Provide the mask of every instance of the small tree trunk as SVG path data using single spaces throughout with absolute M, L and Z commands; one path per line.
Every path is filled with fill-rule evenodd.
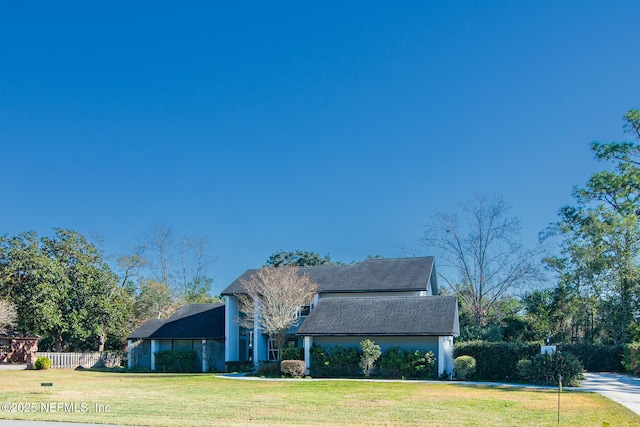
M 62 352 L 62 338 L 60 334 L 55 334 L 54 337 L 55 347 L 55 351 L 58 352 Z
M 107 333 L 106 328 L 103 328 L 101 333 L 99 337 L 99 345 L 98 350 L 99 352 L 103 352 L 104 350 L 107 337 Z

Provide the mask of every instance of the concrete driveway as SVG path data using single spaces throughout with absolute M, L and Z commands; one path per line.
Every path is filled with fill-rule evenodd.
M 640 378 L 633 377 L 625 375 L 610 373 L 586 373 L 585 378 L 580 387 L 575 389 L 582 391 L 589 391 L 598 393 L 625 406 L 640 415 Z

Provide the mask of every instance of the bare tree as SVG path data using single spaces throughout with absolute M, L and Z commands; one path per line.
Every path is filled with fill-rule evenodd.
M 183 298 L 187 301 L 196 300 L 206 294 L 210 291 L 212 279 L 206 275 L 207 267 L 212 264 L 216 260 L 207 256 L 208 242 L 205 237 L 194 238 L 189 236 L 183 236 L 180 243 L 181 278 L 183 291 Z
M 0 300 L 0 332 L 4 332 L 16 325 L 17 316 L 17 312 L 14 304 L 9 301 L 5 300 Z
M 526 250 L 519 241 L 520 223 L 517 217 L 509 216 L 510 207 L 501 197 L 490 198 L 483 195 L 476 195 L 474 200 L 460 205 L 465 221 L 461 224 L 456 213 L 439 211 L 432 216 L 431 221 L 420 240 L 424 247 L 437 251 L 441 261 L 440 277 L 453 289 L 470 312 L 477 327 L 483 326 L 487 313 L 502 296 L 532 281 L 540 278 L 538 256 L 542 252 L 538 249 Z
M 144 247 L 138 246 L 133 254 L 129 255 L 122 255 L 117 258 L 117 264 L 121 271 L 122 282 L 121 283 L 121 287 L 125 287 L 132 278 L 140 276 L 140 271 L 147 263 L 143 256 L 144 251 Z
M 204 237 L 196 237 L 184 236 L 179 239 L 175 239 L 173 229 L 164 225 L 156 225 L 150 232 L 139 238 L 140 250 L 134 255 L 123 260 L 131 265 L 138 268 L 146 266 L 155 281 L 167 285 L 171 290 L 174 298 L 180 299 L 185 303 L 206 301 L 212 299 L 209 294 L 213 279 L 207 275 L 207 268 L 216 260 L 208 256 L 208 240 Z M 126 273 L 131 272 L 123 267 Z
M 149 260 L 154 270 L 154 275 L 157 281 L 168 285 L 171 277 L 171 272 L 170 268 L 171 262 L 173 243 L 173 230 L 167 226 L 158 224 L 154 226 L 151 232 L 144 236 L 141 241 L 144 252 L 148 251 L 153 254 L 153 259 Z
M 279 350 L 284 348 L 287 330 L 298 323 L 299 319 L 298 313 L 303 306 L 311 304 L 317 291 L 317 284 L 307 275 L 301 275 L 296 266 L 285 266 L 276 268 L 263 267 L 255 273 L 247 280 L 243 280 L 241 283 L 246 293 L 238 295 L 242 317 L 237 320 L 244 327 L 253 328 L 256 323 L 270 338 L 277 340 Z

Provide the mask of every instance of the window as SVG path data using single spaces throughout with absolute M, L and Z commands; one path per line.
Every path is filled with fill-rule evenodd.
M 276 361 L 279 360 L 279 353 L 278 344 L 277 340 L 273 338 L 269 338 L 268 341 L 268 360 L 272 361 Z
M 0 351 L 9 351 L 9 350 L 11 346 L 11 340 L 7 339 L 0 339 Z
M 301 307 L 300 308 L 298 311 L 298 317 L 304 317 L 309 315 L 311 310 L 311 305 L 305 305 Z

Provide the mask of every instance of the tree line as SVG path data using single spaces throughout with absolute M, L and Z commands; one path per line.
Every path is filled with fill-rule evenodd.
M 640 110 L 632 109 L 625 114 L 623 129 L 634 140 L 608 143 L 594 142 L 591 146 L 595 158 L 608 166 L 605 170 L 592 174 L 584 186 L 576 186 L 573 190 L 574 204 L 559 208 L 558 220 L 541 232 L 541 245 L 526 249 L 520 242 L 520 223 L 517 217 L 511 215 L 509 205 L 499 197 L 477 196 L 473 201 L 461 204 L 458 212 L 435 212 L 420 241 L 424 247 L 439 254 L 440 277 L 458 297 L 461 304 L 462 339 L 509 340 L 548 340 L 556 343 L 577 342 L 591 344 L 621 344 L 640 341 L 640 155 Z M 554 284 L 544 288 L 545 271 L 553 275 Z
M 67 351 L 118 349 L 123 347 L 127 334 L 148 319 L 166 317 L 180 305 L 191 302 L 209 302 L 213 300 L 209 293 L 212 279 L 207 273 L 207 267 L 214 261 L 208 256 L 207 241 L 203 238 L 183 237 L 175 240 L 173 229 L 159 225 L 139 239 L 134 251 L 130 254 L 107 258 L 99 248 L 79 233 L 73 230 L 55 229 L 53 236 L 39 236 L 34 232 L 27 232 L 12 236 L 0 236 L 0 329 L 13 329 L 41 336 L 39 347 L 46 350 Z

